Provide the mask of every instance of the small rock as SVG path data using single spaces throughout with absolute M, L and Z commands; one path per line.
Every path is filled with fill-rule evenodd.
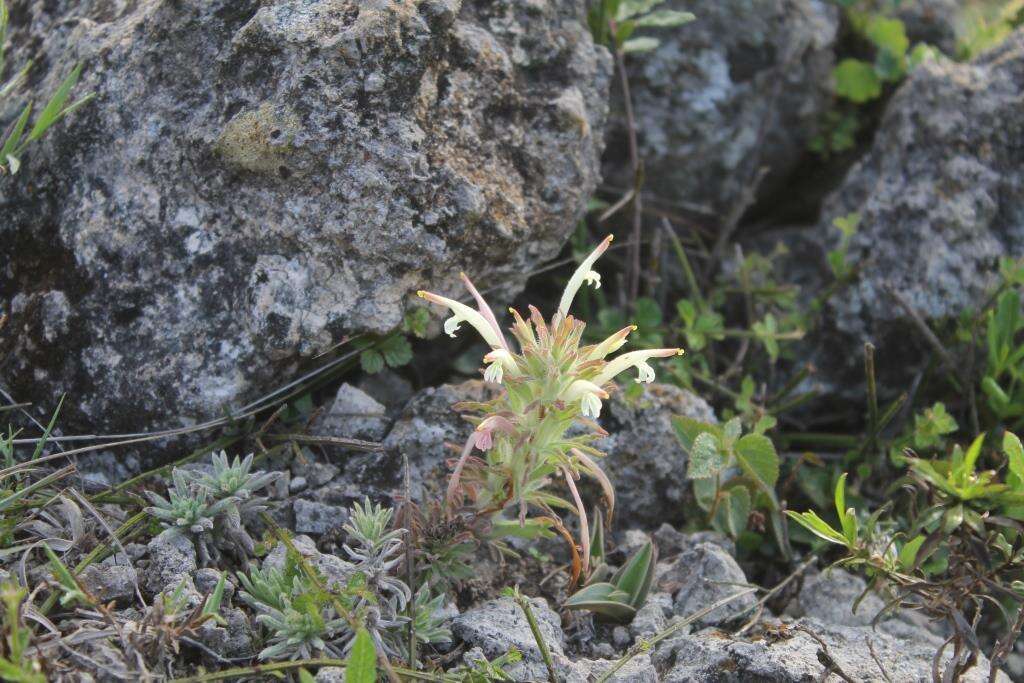
M 113 600 L 126 600 L 134 597 L 137 575 L 135 568 L 129 564 L 91 564 L 78 577 L 86 591 L 103 603 Z
M 297 499 L 292 503 L 295 517 L 294 530 L 299 533 L 323 534 L 344 524 L 349 519 L 346 509 L 341 507 L 303 499 Z
M 321 487 L 332 481 L 339 473 L 339 468 L 329 463 L 323 463 L 313 460 L 306 460 L 305 462 L 295 461 L 292 463 L 291 470 L 293 476 L 304 477 L 312 487 Z
M 633 658 L 607 680 L 611 683 L 659 683 L 660 679 L 649 655 L 644 653 Z M 580 676 L 579 681 L 591 681 L 596 680 L 617 662 L 613 659 L 604 659 L 592 660 L 582 659 L 572 663 L 572 667 Z M 573 680 L 572 676 L 567 676 L 567 680 Z
M 670 593 L 663 592 L 650 593 L 646 601 L 637 612 L 630 625 L 630 632 L 633 637 L 649 637 L 663 630 L 668 625 L 667 616 L 673 612 L 673 601 Z
M 506 653 L 514 646 L 524 655 L 522 661 L 510 668 L 509 672 L 517 680 L 546 679 L 547 672 L 538 647 L 522 609 L 513 599 L 505 597 L 489 601 L 458 616 L 452 622 L 453 636 L 470 647 L 480 647 L 486 657 L 492 659 Z M 552 654 L 563 655 L 563 635 L 559 615 L 551 610 L 544 598 L 531 598 L 530 603 L 542 636 Z
M 374 441 L 379 441 L 385 436 L 390 426 L 390 421 L 387 416 L 385 406 L 380 403 L 363 391 L 345 382 L 339 388 L 330 410 L 324 415 L 318 428 L 323 435 Z
M 308 483 L 305 477 L 299 476 L 290 480 L 288 487 L 289 493 L 299 493 L 307 488 Z
M 297 535 L 292 540 L 292 544 L 298 553 L 307 559 L 312 566 L 320 571 L 326 580 L 326 588 L 341 587 L 346 585 L 349 579 L 355 571 L 355 565 L 336 556 L 320 552 L 311 538 L 304 535 Z M 264 559 L 262 567 L 265 570 L 272 568 L 279 570 L 284 570 L 287 553 L 287 547 L 282 543 L 278 543 Z
M 631 642 L 631 638 L 629 630 L 622 625 L 614 627 L 612 634 L 614 646 L 620 650 L 624 650 Z
M 189 577 L 197 568 L 197 556 L 193 543 L 185 536 L 172 530 L 165 530 L 151 540 L 147 546 L 148 550 L 149 563 L 144 576 L 144 586 L 149 593 L 154 594 L 163 591 L 166 586 L 179 583 L 183 577 Z
M 680 555 L 665 574 L 657 580 L 658 589 L 675 594 L 673 609 L 676 615 L 687 617 L 743 589 L 747 582 L 745 575 L 734 559 L 719 546 L 708 543 L 701 543 Z M 713 611 L 695 623 L 701 625 L 717 625 L 727 622 L 754 605 L 756 601 L 753 594 L 747 594 Z
M 216 588 L 222 575 L 221 571 L 211 568 L 201 568 L 195 572 L 194 580 L 197 590 L 204 595 L 212 595 Z M 235 585 L 229 578 L 224 582 L 223 596 L 225 603 L 229 603 L 235 592 Z
M 592 644 L 591 649 L 591 653 L 594 657 L 601 658 L 611 658 L 615 656 L 616 651 L 612 644 L 607 642 L 597 642 Z
M 316 683 L 345 683 L 346 679 L 346 669 L 342 667 L 321 667 L 317 673 L 314 679 Z
M 659 551 L 659 557 L 666 559 L 670 558 L 700 543 L 710 543 L 721 546 L 728 554 L 735 556 L 735 543 L 724 535 L 714 531 L 703 531 L 691 533 L 681 533 L 669 524 L 662 524 L 653 535 Z

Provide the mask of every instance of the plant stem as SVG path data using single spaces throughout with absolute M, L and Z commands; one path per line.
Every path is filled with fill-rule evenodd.
M 548 670 L 550 683 L 558 683 L 551 654 L 541 632 L 537 621 L 527 598 L 517 588 L 512 591 L 512 597 L 518 604 L 524 613 L 532 633 L 540 651 L 543 660 Z

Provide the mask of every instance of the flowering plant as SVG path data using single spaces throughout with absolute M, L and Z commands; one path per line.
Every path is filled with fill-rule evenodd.
M 458 404 L 476 426 L 455 464 L 447 492 L 448 504 L 461 507 L 467 496 L 477 514 L 491 517 L 493 536 L 513 535 L 532 537 L 556 531 L 570 543 L 573 582 L 589 573 L 589 523 L 576 482 L 583 473 L 595 478 L 603 490 L 609 519 L 614 509 L 614 489 L 596 460 L 605 455 L 590 444 L 606 434 L 596 422 L 616 376 L 632 367 L 638 370 L 637 382 L 652 382 L 655 376 L 648 360 L 682 354 L 677 348 L 631 351 L 606 361 L 606 357 L 622 347 L 635 326 L 627 326 L 596 345 L 580 346 L 585 324 L 567 313 L 576 293 L 585 282 L 600 287 L 600 276 L 592 267 L 613 241 L 610 234 L 581 264 L 567 284 L 550 324 L 533 305 L 526 320 L 513 308 L 511 332 L 519 348 L 510 345 L 490 307 L 465 275 L 461 277 L 477 305 L 476 309 L 448 298 L 420 290 L 419 297 L 449 308 L 453 314 L 444 324 L 445 332 L 454 337 L 462 322 L 469 323 L 492 349 L 485 356 L 484 380 L 503 386 L 502 394 L 490 401 Z M 574 510 L 580 521 L 579 549 L 554 509 Z M 548 490 L 552 478 L 563 478 L 571 495 L 571 503 Z M 516 509 L 518 519 L 510 520 L 501 513 Z

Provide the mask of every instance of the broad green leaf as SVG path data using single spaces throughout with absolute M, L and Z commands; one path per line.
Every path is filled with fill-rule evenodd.
M 702 433 L 707 432 L 711 433 L 718 437 L 722 437 L 722 429 L 720 426 L 695 420 L 686 416 L 680 415 L 672 416 L 671 420 L 677 436 L 683 448 L 688 452 L 693 448 L 693 444 L 697 436 Z
M 719 443 L 716 437 L 706 431 L 697 436 L 690 451 L 687 472 L 688 479 L 703 479 L 712 477 L 724 468 L 724 460 L 720 452 Z
M 359 628 L 356 634 L 353 646 L 346 664 L 346 683 L 377 683 L 377 659 L 376 650 L 371 636 L 365 628 Z
M 388 366 L 393 368 L 400 367 L 407 364 L 411 361 L 413 356 L 411 346 L 408 340 L 403 335 L 396 334 L 387 338 L 380 343 L 379 348 L 380 352 Z
M 637 611 L 629 604 L 629 594 L 608 583 L 595 583 L 585 587 L 568 598 L 564 604 L 567 609 L 585 609 L 618 620 L 626 620 L 631 619 Z
M 856 103 L 863 103 L 877 98 L 881 95 L 882 85 L 872 65 L 860 60 L 849 58 L 842 61 L 833 71 L 835 83 L 836 94 Z
M 919 550 L 925 540 L 925 536 L 918 535 L 902 546 L 898 555 L 898 559 L 901 566 L 906 570 L 912 569 L 915 565 L 915 561 Z
M 739 417 L 734 417 L 725 423 L 723 430 L 724 440 L 726 444 L 737 441 L 736 440 L 740 437 L 742 429 L 741 421 Z
M 719 518 L 730 536 L 734 538 L 738 537 L 742 532 L 746 530 L 751 508 L 751 499 L 749 491 L 743 486 L 737 486 L 724 493 L 724 497 L 720 504 Z
M 626 602 L 638 610 L 645 600 L 653 579 L 654 565 L 654 552 L 653 545 L 649 540 L 642 548 L 633 555 L 613 577 L 611 582 L 620 590 L 630 595 Z
M 736 457 L 742 469 L 774 500 L 774 489 L 779 476 L 779 459 L 772 441 L 767 437 L 757 434 L 748 434 L 738 441 L 735 448 Z
M 637 18 L 636 22 L 638 27 L 658 27 L 663 28 L 680 26 L 696 20 L 695 15 L 689 12 L 665 9 L 655 11 Z
M 642 37 L 632 38 L 622 43 L 621 48 L 622 52 L 626 54 L 635 53 L 648 52 L 657 48 L 660 44 L 659 40 L 651 37 L 641 36 Z
M 877 14 L 869 22 L 866 29 L 867 38 L 881 49 L 895 56 L 903 56 L 909 48 L 909 43 L 903 22 L 898 19 L 890 18 Z
M 385 363 L 384 356 L 378 351 L 374 349 L 366 349 L 360 355 L 360 363 L 363 371 L 369 374 L 375 374 L 383 370 Z

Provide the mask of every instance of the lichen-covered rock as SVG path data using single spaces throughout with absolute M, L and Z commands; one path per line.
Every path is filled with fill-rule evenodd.
M 165 530 L 151 540 L 147 545 L 148 555 L 148 563 L 143 575 L 143 585 L 150 594 L 155 594 L 178 584 L 186 577 L 191 584 L 191 574 L 198 568 L 196 550 L 191 540 L 184 535 L 170 530 Z
M 362 390 L 344 382 L 339 388 L 334 401 L 317 426 L 317 431 L 325 435 L 374 441 L 381 439 L 385 435 L 390 424 L 385 407 Z
M 124 564 L 105 563 L 89 565 L 78 577 L 86 591 L 103 604 L 115 600 L 126 600 L 134 597 L 137 575 L 135 568 L 129 562 Z
M 803 154 L 821 116 L 831 102 L 830 78 L 839 16 L 837 9 L 825 0 L 671 0 L 664 6 L 694 13 L 698 19 L 680 28 L 652 32 L 662 42 L 654 52 L 628 56 L 629 76 L 639 134 L 639 153 L 644 162 L 647 188 L 666 200 L 719 217 L 746 193 L 759 166 L 770 168 L 766 187 L 784 178 Z M 624 177 L 620 158 L 607 166 L 618 170 L 619 183 L 630 187 L 632 180 Z M 622 139 L 625 119 L 619 115 L 611 140 Z
M 294 520 L 294 532 L 305 534 L 324 534 L 333 529 L 337 529 L 348 521 L 347 509 L 337 506 L 299 498 L 293 502 Z
M 822 646 L 808 631 L 820 638 L 828 647 L 828 653 L 852 681 L 893 681 L 927 683 L 932 680 L 932 659 L 936 650 L 933 643 L 901 639 L 865 627 L 833 624 L 807 617 L 792 623 L 765 624 L 751 640 L 736 639 L 721 631 L 710 628 L 699 633 L 674 637 L 660 644 L 654 658 L 656 664 L 669 668 L 662 680 L 666 683 L 699 683 L 725 681 L 772 681 L 778 683 L 810 683 L 821 679 L 825 669 L 817 655 Z M 976 682 L 987 681 L 989 667 L 983 657 L 981 662 L 970 670 L 962 680 Z M 877 663 L 871 653 L 872 649 L 878 659 Z
M 850 246 L 849 260 L 859 266 L 859 279 L 829 302 L 835 329 L 846 338 L 843 343 L 823 343 L 816 363 L 826 374 L 837 376 L 844 367 L 851 379 L 863 377 L 861 355 L 849 353 L 849 338 L 871 340 L 879 350 L 880 372 L 901 371 L 902 376 L 922 363 L 923 339 L 886 288 L 890 287 L 926 321 L 947 319 L 980 306 L 996 281 L 999 257 L 1024 254 L 1024 151 L 1018 143 L 1024 133 L 1019 103 L 1024 91 L 1024 32 L 1016 32 L 1000 47 L 971 63 L 957 63 L 944 59 L 926 62 L 915 70 L 890 101 L 869 153 L 858 163 L 828 201 L 818 233 L 836 235 L 829 227 L 834 218 L 854 212 L 860 213 L 860 227 Z M 905 388 L 900 382 L 889 381 L 894 390 Z
M 718 545 L 702 543 L 680 554 L 673 564 L 655 576 L 658 590 L 674 594 L 673 612 L 678 616 L 688 617 L 744 589 L 747 584 L 746 577 L 734 558 Z M 748 611 L 757 601 L 751 592 L 716 609 L 693 623 L 697 625 L 719 625 L 736 618 Z
M 590 39 L 582 0 L 182 0 L 143 0 L 126 3 L 60 1 L 28 4 L 12 17 L 15 53 L 51 67 L 35 89 L 50 93 L 76 60 L 86 64 L 78 91 L 94 91 L 97 98 L 31 150 L 21 173 L 0 185 L 0 311 L 11 315 L 3 333 L 5 383 L 19 399 L 49 404 L 68 391 L 62 425 L 81 424 L 92 431 L 136 431 L 159 422 L 189 422 L 218 415 L 280 382 L 284 375 L 353 332 L 395 329 L 420 288 L 453 291 L 460 271 L 499 289 L 498 299 L 520 289 L 530 268 L 556 254 L 581 214 L 598 178 L 611 58 Z
M 548 676 L 539 648 L 522 609 L 512 598 L 499 598 L 469 610 L 456 617 L 451 624 L 454 637 L 469 648 L 478 647 L 489 660 L 505 654 L 513 647 L 523 653 L 522 661 L 509 668 L 507 672 L 519 681 L 545 680 Z M 551 609 L 543 598 L 531 598 L 530 603 L 541 634 L 552 654 L 560 657 L 564 654 L 563 649 L 564 636 L 559 616 Z
M 644 653 L 633 658 L 621 668 L 608 678 L 609 683 L 657 683 L 661 680 L 648 654 Z M 581 659 L 571 663 L 569 671 L 564 674 L 565 681 L 579 681 L 583 683 L 597 680 L 615 664 L 616 660 L 597 660 Z

